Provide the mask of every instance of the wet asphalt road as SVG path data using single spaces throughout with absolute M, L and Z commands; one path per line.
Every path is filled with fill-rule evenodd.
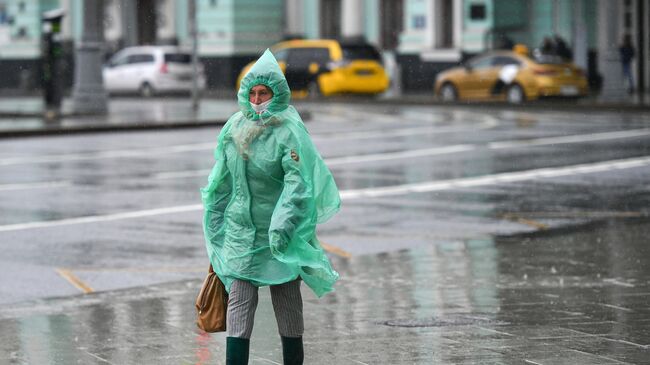
M 344 104 L 304 104 L 297 109 L 312 112 L 307 127 L 334 174 L 343 198 L 343 210 L 318 231 L 342 277 L 335 292 L 319 300 L 305 289 L 307 363 L 314 364 L 645 364 L 650 363 L 649 305 L 650 275 L 648 184 L 650 172 L 650 116 L 634 113 L 574 111 L 542 111 L 412 107 L 408 108 Z M 0 141 L 0 329 L 0 363 L 21 364 L 50 363 L 144 364 L 153 363 L 214 364 L 223 362 L 223 334 L 208 336 L 193 327 L 192 299 L 206 268 L 198 190 L 206 182 L 218 127 L 169 131 L 95 134 Z M 262 291 L 254 335 L 252 363 L 278 363 L 281 357 L 267 291 Z
M 312 118 L 307 124 L 312 136 L 333 172 L 343 199 L 343 211 L 319 229 L 319 236 L 333 256 L 349 257 L 430 245 L 463 243 L 468 240 L 569 227 L 610 219 L 645 219 L 648 215 L 648 178 L 650 174 L 650 115 L 582 111 L 540 112 L 468 109 L 339 104 L 299 104 L 299 111 L 311 111 Z M 0 279 L 0 303 L 115 289 L 201 277 L 205 266 L 199 193 L 212 164 L 212 151 L 219 128 L 199 128 L 188 130 L 99 134 L 7 140 L 0 141 L 0 260 L 5 274 Z

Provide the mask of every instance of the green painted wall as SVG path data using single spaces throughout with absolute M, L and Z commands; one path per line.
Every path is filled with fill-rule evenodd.
M 575 17 L 575 4 L 573 0 L 494 0 L 494 23 L 496 29 L 507 30 L 507 34 L 517 43 L 524 43 L 531 49 L 540 46 L 544 37 L 559 34 L 571 45 L 574 37 Z M 597 23 L 597 2 L 590 0 L 574 0 L 583 2 L 585 23 L 587 30 L 588 47 L 596 47 Z
M 597 25 L 598 20 L 597 11 L 597 5 L 596 1 L 588 0 L 582 0 L 584 4 L 584 9 L 587 33 L 588 44 L 589 48 L 597 48 L 597 36 L 598 32 Z
M 494 26 L 495 32 L 505 34 L 515 43 L 529 44 L 529 32 L 530 2 L 527 0 L 494 0 Z
M 235 4 L 233 0 L 221 0 L 214 2 L 207 0 L 200 0 L 197 5 L 196 11 L 198 36 L 199 40 L 199 50 L 202 55 L 207 49 L 209 53 L 213 53 L 220 48 L 225 50 L 232 47 L 235 29 L 234 22 Z
M 60 6 L 58 0 L 34 0 L 30 1 L 20 0 L 5 0 L 6 9 L 7 15 L 13 18 L 13 23 L 9 27 L 9 31 L 11 38 L 11 44 L 0 45 L 0 57 L 7 59 L 15 58 L 26 59 L 34 59 L 40 57 L 40 44 L 42 25 L 41 21 L 42 13 L 46 11 L 58 8 Z
M 176 0 L 174 5 L 175 11 L 175 16 L 176 32 L 180 43 L 185 43 L 189 38 L 188 13 L 187 0 Z M 201 23 L 197 21 L 197 28 L 200 32 L 201 28 Z
M 401 54 L 414 54 L 419 53 L 420 45 L 424 45 L 425 41 L 425 35 L 423 31 L 426 26 L 426 5 L 424 0 L 404 0 L 404 19 L 403 17 L 404 30 L 399 36 L 399 44 L 398 48 Z
M 495 4 L 493 0 L 466 0 L 463 4 L 463 30 L 462 38 L 463 50 L 469 52 L 480 52 L 485 49 L 486 33 L 493 29 L 494 25 Z M 471 15 L 472 7 L 474 6 L 484 6 L 485 12 L 485 19 L 472 19 Z
M 197 5 L 197 27 L 199 42 L 199 53 L 203 56 L 224 56 L 256 53 L 278 41 L 282 38 L 284 29 L 284 0 L 198 0 Z M 186 45 L 190 43 L 187 20 L 188 8 L 186 0 L 176 0 L 176 14 L 177 34 L 181 43 Z
M 233 39 L 236 50 L 247 51 L 258 47 L 260 51 L 278 41 L 282 38 L 284 30 L 284 0 L 236 0 L 234 10 L 234 17 L 230 19 L 232 26 L 234 37 Z
M 528 7 L 529 2 L 524 0 L 494 0 L 494 27 L 497 29 L 526 29 L 527 27 L 529 14 Z
M 312 39 L 320 38 L 319 4 L 319 0 L 304 0 L 304 17 L 305 37 Z
M 378 44 L 380 35 L 379 34 L 380 21 L 379 18 L 379 0 L 364 0 L 364 34 L 367 41 L 374 44 Z

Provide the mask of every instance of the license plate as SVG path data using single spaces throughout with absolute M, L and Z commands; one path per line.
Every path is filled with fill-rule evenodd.
M 181 74 L 176 76 L 177 80 L 184 81 L 188 81 L 192 79 L 192 75 L 190 74 Z
M 575 86 L 562 86 L 560 90 L 560 94 L 566 96 L 571 96 L 578 95 L 578 88 Z
M 357 70 L 356 73 L 358 75 L 364 76 L 368 75 L 372 75 L 374 73 L 370 70 Z

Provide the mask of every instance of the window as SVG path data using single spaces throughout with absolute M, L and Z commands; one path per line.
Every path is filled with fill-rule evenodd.
M 135 54 L 127 57 L 127 62 L 125 62 L 129 64 L 144 63 L 153 63 L 154 59 L 153 55 L 147 54 Z
M 288 66 L 294 69 L 307 69 L 311 63 L 318 63 L 319 65 L 323 65 L 330 61 L 329 50 L 326 48 L 296 48 L 290 50 L 288 57 Z
M 519 66 L 521 63 L 520 61 L 514 58 L 505 56 L 496 56 L 492 64 L 496 66 L 515 65 Z
M 343 59 L 348 60 L 357 60 L 361 59 L 366 60 L 373 60 L 381 62 L 381 57 L 378 51 L 373 47 L 369 45 L 343 45 L 342 48 L 343 55 Z
M 178 63 L 187 64 L 191 63 L 192 59 L 192 55 L 185 53 L 167 53 L 164 55 L 164 59 L 165 63 Z
M 282 62 L 282 61 L 286 62 L 288 53 L 288 50 L 286 49 L 280 49 L 282 50 L 275 51 L 273 52 L 275 57 L 278 62 Z
M 114 67 L 123 65 L 127 63 L 128 57 L 126 56 L 120 56 L 118 57 L 114 57 L 114 58 L 110 60 L 109 65 L 110 67 Z
M 470 67 L 474 69 L 479 69 L 492 67 L 494 58 L 492 57 L 484 57 L 470 62 Z
M 485 20 L 486 16 L 486 8 L 485 4 L 472 4 L 470 7 L 470 19 L 473 20 Z

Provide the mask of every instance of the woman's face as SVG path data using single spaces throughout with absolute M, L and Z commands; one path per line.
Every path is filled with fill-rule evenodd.
M 252 87 L 249 93 L 249 101 L 253 104 L 260 104 L 269 100 L 273 97 L 273 93 L 267 86 L 263 85 L 257 85 Z

